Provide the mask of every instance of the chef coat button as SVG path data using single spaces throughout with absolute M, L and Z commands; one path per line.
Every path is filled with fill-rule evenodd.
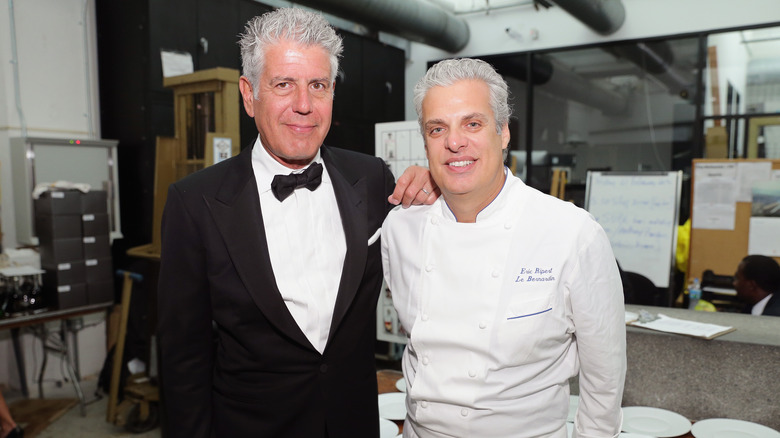
M 325 373 L 327 372 L 328 368 L 327 364 L 321 364 L 320 369 L 321 373 Z
M 428 365 L 429 363 L 429 359 L 426 355 L 425 357 L 423 357 L 422 361 L 423 365 Z
M 468 416 L 468 410 L 466 408 L 462 408 L 460 414 L 464 417 Z
M 486 322 L 482 321 L 479 322 L 479 327 L 480 329 L 484 329 L 488 327 L 487 326 Z
M 430 272 L 433 271 L 434 268 L 433 265 L 429 264 L 425 267 L 426 272 Z
M 431 219 L 431 223 L 434 225 L 438 225 L 439 223 L 439 218 L 437 217 L 432 217 Z
M 423 408 L 427 408 L 428 406 L 428 402 L 424 400 L 420 402 L 420 406 Z
M 493 278 L 498 278 L 500 276 L 500 272 L 497 270 L 493 270 L 491 274 Z
M 508 230 L 512 228 L 512 223 L 508 222 L 504 224 L 504 228 Z
M 428 314 L 422 314 L 421 316 L 421 320 L 424 321 L 428 321 L 429 317 Z
M 476 377 L 477 374 L 475 370 L 469 370 L 468 375 L 473 378 Z

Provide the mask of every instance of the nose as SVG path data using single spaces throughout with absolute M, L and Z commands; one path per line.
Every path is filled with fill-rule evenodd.
M 468 137 L 464 133 L 457 129 L 453 129 L 449 131 L 446 147 L 450 150 L 455 152 L 468 145 Z
M 307 87 L 301 87 L 296 90 L 296 92 L 294 96 L 294 100 L 292 106 L 293 111 L 297 113 L 303 114 L 307 114 L 311 112 L 311 97 L 309 91 Z

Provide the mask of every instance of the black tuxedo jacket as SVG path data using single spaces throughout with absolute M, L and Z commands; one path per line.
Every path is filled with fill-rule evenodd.
M 293 319 L 278 290 L 270 262 L 257 187 L 251 164 L 251 147 L 245 148 L 239 155 L 195 173 L 170 186 L 163 218 L 161 260 L 158 291 L 158 331 L 167 437 L 323 437 L 327 428 L 328 437 L 378 437 L 377 387 L 374 357 L 375 335 L 375 310 L 382 279 L 380 240 L 368 244 L 392 206 L 386 200 L 395 182 L 385 163 L 376 157 L 323 146 L 320 153 L 331 177 L 345 233 L 347 249 L 328 342 L 322 355 L 313 347 Z
M 774 293 L 767 303 L 761 315 L 764 316 L 780 316 L 780 293 Z M 742 312 L 746 314 L 752 314 L 752 310 L 755 305 L 748 304 L 743 307 Z
M 762 315 L 780 316 L 780 292 L 775 292 L 769 300 L 766 305 Z

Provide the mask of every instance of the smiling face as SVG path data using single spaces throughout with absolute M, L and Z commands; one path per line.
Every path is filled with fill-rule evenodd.
M 479 80 L 460 80 L 449 86 L 435 86 L 429 90 L 422 103 L 422 123 L 427 156 L 431 173 L 449 206 L 465 206 L 474 216 L 497 196 L 504 184 L 503 151 L 509 143 L 509 130 L 506 124 L 502 127 L 501 134 L 497 133 L 495 118 L 490 103 L 488 85 Z
M 245 110 L 249 116 L 254 118 L 263 145 L 272 157 L 285 166 L 295 169 L 304 167 L 314 158 L 330 127 L 332 112 L 334 84 L 330 76 L 330 59 L 326 50 L 319 46 L 307 46 L 284 40 L 266 48 L 264 68 L 258 82 L 258 90 L 253 90 L 251 83 L 246 77 L 241 77 L 240 86 Z

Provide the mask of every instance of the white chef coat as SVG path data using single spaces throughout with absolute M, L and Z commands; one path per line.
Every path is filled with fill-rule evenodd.
M 477 216 L 476 223 L 458 223 L 442 198 L 431 205 L 392 210 L 382 228 L 382 250 L 384 271 L 399 318 L 410 337 L 401 362 L 407 383 L 407 415 L 403 437 L 565 437 L 569 402 L 569 378 L 579 373 L 580 402 L 573 437 L 618 437 L 622 422 L 621 403 L 626 366 L 624 305 L 620 275 L 606 234 L 589 213 L 571 204 L 541 193 L 510 174 L 497 198 Z

